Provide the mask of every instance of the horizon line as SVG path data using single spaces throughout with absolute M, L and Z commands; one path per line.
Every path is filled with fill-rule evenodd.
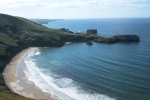
M 68 19 L 149 19 L 150 17 L 104 17 L 100 18 L 26 18 L 28 19 L 50 19 L 55 20 L 55 19 L 59 20 Z M 25 18 L 27 17 L 23 17 Z M 17 15 L 17 17 L 18 17 L 18 16 Z

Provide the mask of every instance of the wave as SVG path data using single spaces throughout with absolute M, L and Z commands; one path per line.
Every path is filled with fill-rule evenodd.
M 33 56 L 38 55 L 42 54 L 41 53 L 39 49 L 40 48 L 32 48 L 30 51 L 30 53 L 28 53 L 27 57 L 30 58 Z
M 31 51 L 25 59 L 24 61 L 26 65 L 27 69 L 27 70 L 24 71 L 29 81 L 33 81 L 37 87 L 38 86 L 44 92 L 49 92 L 53 96 L 58 99 L 63 100 L 116 100 L 115 98 L 111 98 L 106 95 L 96 93 L 96 92 L 91 91 L 87 89 L 85 89 L 79 85 L 73 80 L 69 78 L 63 77 L 55 74 L 49 71 L 48 72 L 43 69 L 38 68 L 37 64 L 36 66 L 36 62 L 33 58 L 35 55 L 40 54 L 38 48 L 35 48 L 31 50 Z

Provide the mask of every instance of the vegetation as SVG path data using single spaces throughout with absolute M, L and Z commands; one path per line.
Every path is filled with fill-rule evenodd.
M 0 33 L 0 41 L 3 45 L 4 44 L 12 46 L 17 46 L 17 45 L 16 41 L 6 34 L 2 33 Z
M 0 100 L 34 100 L 32 99 L 26 98 L 13 93 L 9 93 L 5 92 L 7 93 L 3 92 L 0 92 Z
M 20 96 L 17 94 L 10 92 L 10 91 L 6 86 L 2 85 L 0 85 L 0 100 L 34 100 L 32 99 L 26 98 L 22 96 Z
M 19 52 L 24 49 L 29 47 L 30 46 L 52 46 L 62 46 L 64 42 L 60 41 L 60 36 L 66 35 L 69 34 L 69 33 L 54 29 L 50 29 L 38 24 L 30 21 L 26 19 L 20 17 L 16 17 L 3 14 L 0 14 L 0 100 L 28 100 L 28 98 L 25 98 L 21 96 L 17 95 L 13 93 L 5 86 L 5 83 L 2 74 L 3 70 L 6 65 L 10 60 L 13 57 Z

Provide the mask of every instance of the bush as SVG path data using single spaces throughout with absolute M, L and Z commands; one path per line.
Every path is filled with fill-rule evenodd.
M 5 84 L 2 74 L 0 72 L 0 85 L 4 85 Z

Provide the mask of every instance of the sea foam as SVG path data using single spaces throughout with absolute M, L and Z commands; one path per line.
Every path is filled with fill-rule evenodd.
M 27 67 L 27 70 L 25 70 L 26 77 L 28 77 L 28 80 L 34 82 L 36 86 L 38 86 L 44 92 L 48 92 L 53 95 L 55 96 L 53 97 L 58 97 L 57 100 L 59 97 L 59 100 L 116 100 L 116 99 L 108 97 L 108 96 L 101 94 L 100 94 L 93 92 L 83 90 L 82 87 L 77 84 L 76 83 L 76 82 L 71 79 L 63 77 L 61 77 L 58 75 L 56 75 L 49 71 L 49 73 L 46 73 L 46 71 L 44 71 L 44 69 L 37 68 L 40 66 L 37 66 L 35 59 L 31 58 L 34 56 L 35 56 L 40 53 L 38 48 L 35 48 L 31 50 L 31 51 L 25 59 L 24 61 Z
M 32 48 L 28 54 L 26 58 L 30 58 L 36 55 L 40 55 L 41 53 L 39 49 L 40 48 Z

